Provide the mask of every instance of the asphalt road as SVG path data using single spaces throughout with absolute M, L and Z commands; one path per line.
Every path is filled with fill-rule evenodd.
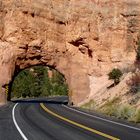
M 126 124 L 121 124 L 120 122 L 116 122 L 108 119 L 102 116 L 99 116 L 95 114 L 92 114 L 74 109 L 62 104 L 66 102 L 66 98 L 50 98 L 48 99 L 40 99 L 36 100 L 32 99 L 28 100 L 21 100 L 15 101 L 4 107 L 0 107 L 0 140 L 20 140 L 24 139 L 27 140 L 120 140 L 140 140 L 140 128 Z

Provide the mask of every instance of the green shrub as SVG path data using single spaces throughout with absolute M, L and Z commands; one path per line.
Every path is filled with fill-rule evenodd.
M 129 105 L 125 104 L 126 105 L 123 105 L 119 107 L 118 108 L 116 113 L 116 117 L 119 118 L 124 119 L 128 119 L 128 120 L 132 118 L 135 112 L 135 109 Z
M 132 119 L 134 115 L 136 110 L 131 106 L 127 104 L 123 105 L 119 105 L 119 100 L 121 99 L 117 98 L 112 99 L 114 100 L 108 101 L 103 107 L 102 105 L 101 112 L 103 113 L 110 116 L 114 116 L 120 119 L 123 119 L 132 120 Z
M 116 84 L 120 82 L 120 77 L 123 75 L 120 69 L 115 68 L 108 74 L 109 78 L 109 79 L 113 79 L 114 80 L 114 84 Z
M 112 116 L 116 116 L 117 106 L 118 105 L 114 105 L 110 106 L 106 106 L 105 108 L 103 108 L 101 112 L 107 115 Z
M 136 123 L 140 123 L 140 109 L 137 109 L 133 118 L 132 117 L 132 121 L 134 121 Z

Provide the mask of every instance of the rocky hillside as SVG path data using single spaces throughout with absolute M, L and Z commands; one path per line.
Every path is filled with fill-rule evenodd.
M 64 0 L 1 0 L 0 3 L 0 88 L 1 86 L 0 102 L 3 103 L 6 101 L 5 96 L 5 85 L 9 83 L 13 78 L 14 74 L 25 68 L 38 64 L 50 66 L 56 69 L 60 72 L 65 75 L 70 91 L 69 95 L 70 99 L 74 104 L 79 105 L 84 103 L 97 95 L 103 88 L 107 87 L 110 83 L 106 75 L 112 68 L 117 67 L 121 69 L 124 69 L 133 64 L 136 54 L 135 49 L 140 27 L 140 0 Z

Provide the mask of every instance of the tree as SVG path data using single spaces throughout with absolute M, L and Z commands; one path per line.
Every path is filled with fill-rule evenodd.
M 108 74 L 109 78 L 109 79 L 113 79 L 114 81 L 114 83 L 115 85 L 119 83 L 120 81 L 120 77 L 123 75 L 120 69 L 115 68 Z
M 48 76 L 48 69 L 45 69 L 43 75 L 42 83 L 41 86 L 42 84 L 41 91 L 41 95 L 44 96 L 51 96 L 52 94 L 52 87 L 50 79 Z
M 51 91 L 53 91 L 53 95 L 67 95 L 68 91 L 68 85 L 66 83 L 65 79 L 63 75 L 56 71 L 53 71 L 53 78 L 52 76 L 51 82 L 53 90 Z
M 27 70 L 22 70 L 24 71 L 21 71 L 15 79 L 12 87 L 12 93 L 14 93 L 13 97 L 14 96 L 19 98 L 20 97 L 24 97 L 32 95 L 31 94 L 31 90 L 29 89 L 34 88 L 33 85 L 35 79 L 34 78 L 32 74 Z
M 65 80 L 64 76 L 55 70 L 52 70 L 53 74 L 53 76 L 51 77 L 48 76 L 48 67 L 40 66 L 34 66 L 34 67 L 21 71 L 15 79 L 12 86 L 12 93 L 14 93 L 14 97 L 18 97 L 16 98 L 23 97 L 35 97 L 44 96 L 61 95 L 67 95 L 68 91 L 68 87 L 65 81 Z

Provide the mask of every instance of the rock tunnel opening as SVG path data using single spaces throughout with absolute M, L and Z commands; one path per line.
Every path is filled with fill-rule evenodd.
M 9 85 L 8 90 L 9 88 L 7 99 L 10 100 L 16 99 L 35 98 L 41 97 L 60 96 L 68 96 L 68 85 L 64 75 L 62 74 L 57 70 L 51 67 L 47 66 L 40 65 L 36 65 L 34 66 L 28 67 L 22 70 L 18 71 L 16 71 Z

